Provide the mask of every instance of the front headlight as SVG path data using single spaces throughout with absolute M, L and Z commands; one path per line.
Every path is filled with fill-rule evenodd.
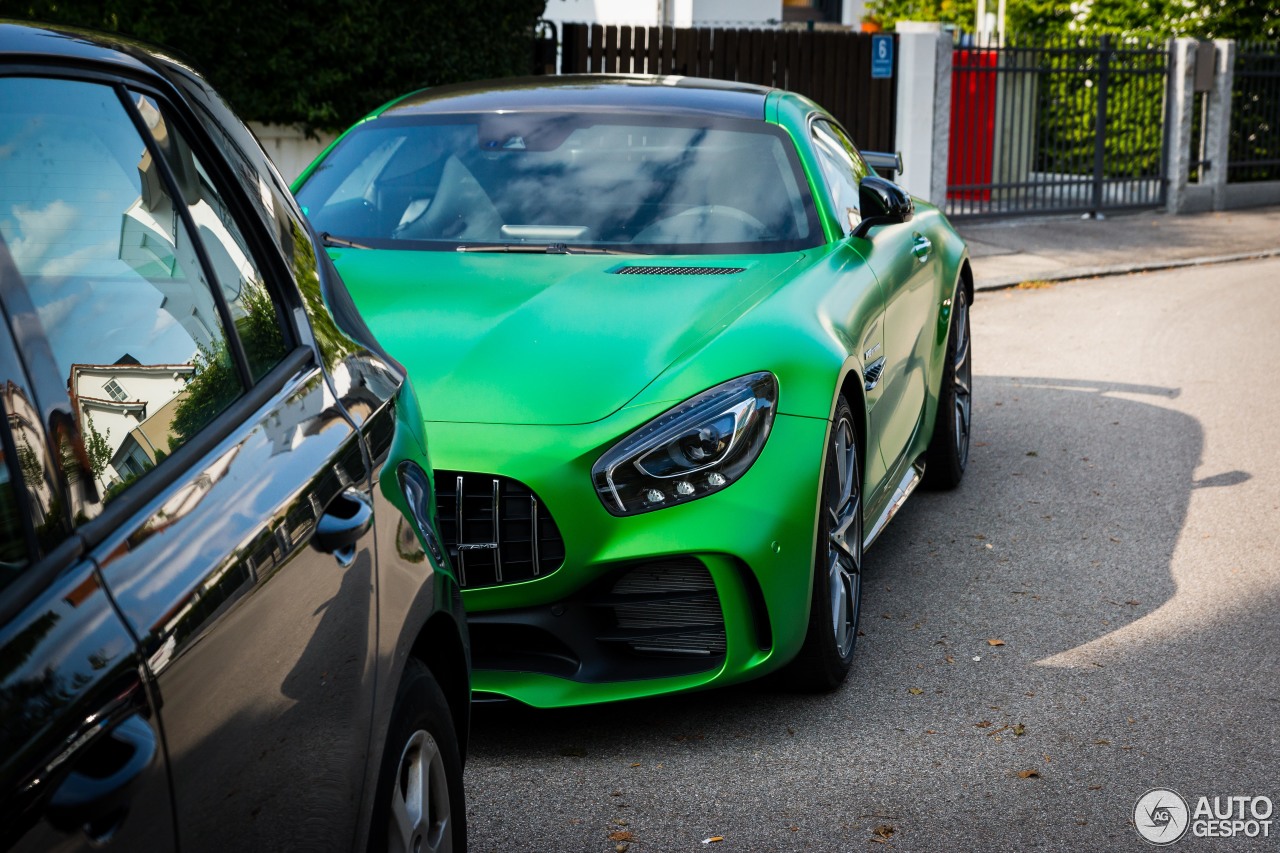
M 727 381 L 692 398 L 661 415 L 622 440 L 599 459 L 592 469 L 597 494 L 608 511 L 617 516 L 633 515 L 684 503 L 718 492 L 739 479 L 758 457 L 770 432 L 776 411 L 778 390 L 776 378 L 769 372 L 759 372 Z

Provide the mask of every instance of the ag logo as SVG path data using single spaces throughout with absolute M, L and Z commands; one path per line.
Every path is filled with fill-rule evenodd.
M 1186 801 L 1176 792 L 1165 789 L 1153 789 L 1144 794 L 1137 802 L 1134 811 L 1134 825 L 1143 839 L 1157 846 L 1163 846 L 1171 844 L 1182 838 L 1189 826 L 1189 811 Z

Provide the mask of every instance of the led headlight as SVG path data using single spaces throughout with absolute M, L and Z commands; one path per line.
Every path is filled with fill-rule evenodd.
M 776 378 L 768 372 L 759 372 L 727 381 L 692 398 L 661 415 L 622 440 L 599 459 L 592 471 L 597 492 L 605 507 L 614 515 L 631 515 L 685 503 L 722 490 L 740 478 L 758 457 L 770 432 L 776 410 L 778 389 Z

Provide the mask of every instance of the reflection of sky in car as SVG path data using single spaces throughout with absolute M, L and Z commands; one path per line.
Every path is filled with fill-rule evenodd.
M 104 86 L 62 80 L 0 79 L 0 233 L 25 280 L 55 353 L 71 355 L 77 363 L 111 364 L 127 352 L 144 364 L 189 363 L 196 348 L 191 337 L 169 313 L 161 310 L 162 292 L 144 280 L 148 272 L 129 260 L 123 244 L 131 210 L 136 217 L 143 191 L 139 165 L 146 150 L 113 91 Z M 150 234 L 156 259 L 169 257 L 166 279 L 180 279 L 186 274 L 172 245 L 156 244 L 153 228 Z M 153 328 L 139 330 L 138 317 L 155 317 Z M 163 222 L 171 240 L 176 223 Z
M 660 117 L 566 115 L 531 113 L 457 117 L 438 124 L 393 117 L 361 125 L 336 149 L 298 193 L 317 229 L 347 236 L 401 240 L 504 241 L 519 239 L 525 226 L 545 226 L 545 237 L 532 230 L 529 238 L 588 243 L 685 244 L 706 243 L 782 243 L 809 238 L 813 223 L 792 152 L 775 130 L 760 122 L 720 119 L 684 124 Z

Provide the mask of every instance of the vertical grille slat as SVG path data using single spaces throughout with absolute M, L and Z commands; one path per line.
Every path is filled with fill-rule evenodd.
M 561 567 L 564 560 L 564 543 L 557 526 L 546 507 L 528 487 L 513 479 L 491 475 L 440 471 L 437 476 L 437 497 L 442 535 L 458 570 L 461 586 L 471 588 L 514 583 L 546 575 Z

